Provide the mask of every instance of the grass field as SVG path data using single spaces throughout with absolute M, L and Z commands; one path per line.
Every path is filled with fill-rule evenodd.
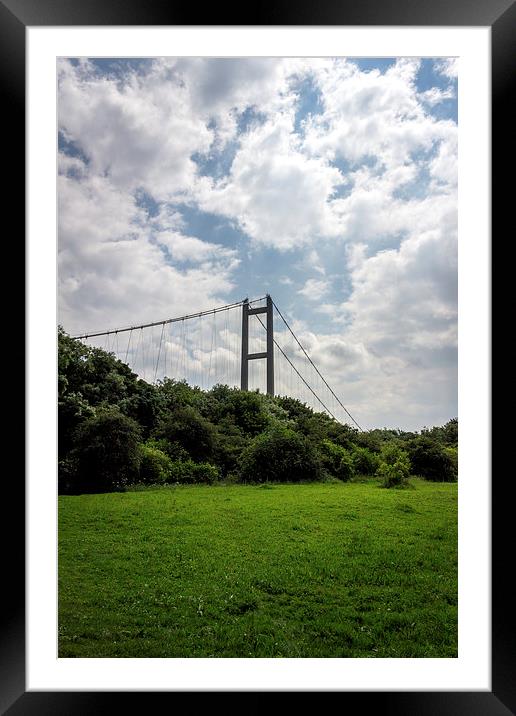
M 457 485 L 412 480 L 412 490 L 381 490 L 375 482 L 295 485 L 169 487 L 100 495 L 64 496 L 59 498 L 59 657 L 457 657 Z

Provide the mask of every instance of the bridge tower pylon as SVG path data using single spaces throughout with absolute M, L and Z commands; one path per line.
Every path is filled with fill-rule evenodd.
M 266 296 L 266 305 L 258 308 L 251 308 L 247 298 L 243 301 L 242 308 L 242 331 L 241 364 L 241 390 L 248 391 L 249 360 L 266 359 L 266 367 L 267 383 L 266 390 L 268 394 L 274 396 L 274 350 L 273 327 L 273 303 L 269 293 Z M 266 351 L 257 353 L 249 353 L 249 316 L 266 313 Z

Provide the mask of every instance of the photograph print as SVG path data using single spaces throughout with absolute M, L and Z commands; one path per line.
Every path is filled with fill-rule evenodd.
M 58 657 L 63 658 L 452 658 L 458 656 L 457 543 L 458 536 L 457 227 L 458 59 L 451 57 L 232 57 L 62 57 L 57 65 L 58 162 Z

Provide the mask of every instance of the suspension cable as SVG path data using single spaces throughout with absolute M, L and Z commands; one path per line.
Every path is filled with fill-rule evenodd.
M 293 364 L 289 358 L 275 339 L 273 339 L 274 343 L 278 348 L 283 355 L 293 368 L 294 370 L 308 388 L 330 416 L 336 420 L 336 417 L 335 417 L 323 402 L 317 395 L 301 374 Z M 258 314 L 256 317 L 264 329 L 267 330 L 265 325 Z
M 330 391 L 333 396 L 339 404 L 345 411 L 358 428 L 358 429 L 362 431 L 361 427 L 353 417 L 334 392 L 320 372 L 308 354 L 291 328 L 273 300 L 272 302 L 282 320 L 309 361 L 326 386 Z
M 204 311 L 179 317 L 172 318 L 139 325 L 94 332 L 90 332 L 79 335 L 71 336 L 74 339 L 78 340 L 107 335 L 108 336 L 112 334 L 162 325 L 189 319 L 196 318 L 206 315 L 209 315 L 241 306 L 244 302 L 244 300 L 236 302 Z M 249 303 L 254 303 L 265 299 L 266 297 L 251 300 Z
M 183 354 L 185 374 L 188 368 L 188 340 L 186 319 L 201 318 L 206 315 L 213 315 L 214 322 L 216 313 L 226 311 L 225 320 L 225 338 L 226 344 L 228 337 L 228 318 L 229 310 L 240 306 L 244 303 L 252 304 L 264 301 L 265 297 L 250 300 L 246 299 L 208 310 L 187 315 L 144 324 L 101 331 L 89 332 L 71 337 L 77 340 L 86 340 L 94 337 L 105 336 L 109 353 L 109 337 L 114 334 L 115 338 L 117 354 L 118 356 L 118 333 L 129 331 L 130 333 L 126 351 L 126 361 L 131 341 L 132 331 L 140 329 L 135 359 L 141 342 L 142 346 L 142 366 L 145 379 L 145 352 L 142 338 L 143 334 L 143 329 L 161 325 L 162 329 L 154 377 L 156 381 L 165 324 L 182 321 Z M 310 357 L 276 304 L 272 301 L 273 306 L 297 344 L 335 400 L 361 432 L 361 427 L 333 390 Z M 332 412 L 323 402 L 304 378 L 279 344 L 273 339 L 274 343 L 291 367 L 330 416 L 336 419 Z M 211 371 L 211 353 L 213 349 L 213 338 L 215 338 L 215 349 L 217 353 L 217 338 L 215 325 L 212 334 L 212 347 L 210 353 L 210 373 Z M 267 330 L 258 314 L 257 317 L 263 328 Z M 217 370 L 217 357 L 215 353 L 215 373 Z M 201 322 L 201 345 L 202 343 L 202 320 Z M 221 362 L 225 363 L 225 358 L 223 354 Z

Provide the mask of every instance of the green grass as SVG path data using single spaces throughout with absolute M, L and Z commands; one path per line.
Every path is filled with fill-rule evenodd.
M 381 490 L 375 482 L 336 484 L 176 487 L 98 495 L 64 496 L 59 498 L 59 657 L 457 657 L 457 485 L 412 480 L 412 490 Z

